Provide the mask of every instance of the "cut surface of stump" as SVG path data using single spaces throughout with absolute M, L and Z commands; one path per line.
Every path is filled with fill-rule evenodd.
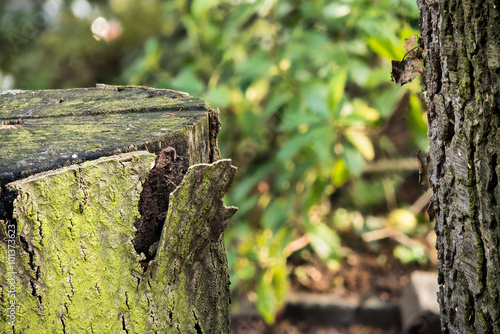
M 42 171 L 115 154 L 143 150 L 158 152 L 163 148 L 173 146 L 181 156 L 190 153 L 190 164 L 197 162 L 193 155 L 200 154 L 202 162 L 208 162 L 210 158 L 209 122 L 210 108 L 204 100 L 190 96 L 186 93 L 163 89 L 154 89 L 141 87 L 98 85 L 94 88 L 29 91 L 13 91 L 0 93 L 0 137 L 2 141 L 0 148 L 0 178 L 1 182 L 10 181 Z M 180 144 L 176 142 L 183 133 L 190 132 Z

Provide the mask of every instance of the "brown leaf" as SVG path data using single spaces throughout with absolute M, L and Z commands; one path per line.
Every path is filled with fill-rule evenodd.
M 407 52 L 408 52 L 412 51 L 415 47 L 415 42 L 418 37 L 415 33 L 413 36 L 412 34 L 409 38 L 405 38 L 405 41 L 404 46 Z
M 404 46 L 407 52 L 402 61 L 392 60 L 392 66 L 391 81 L 395 81 L 399 86 L 401 86 L 412 81 L 419 74 L 423 72 L 423 68 L 420 60 L 423 49 L 420 38 L 415 34 L 405 39 Z M 419 42 L 418 43 L 417 47 L 415 47 L 415 41 Z

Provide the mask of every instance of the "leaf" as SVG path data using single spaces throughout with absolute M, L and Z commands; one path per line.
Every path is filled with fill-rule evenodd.
M 275 315 L 284 304 L 286 295 L 289 289 L 288 274 L 286 267 L 286 262 L 285 260 L 279 261 L 272 266 L 268 268 L 261 274 L 256 291 L 257 296 L 256 305 L 259 312 L 267 324 L 273 324 L 275 321 Z
M 404 209 L 396 209 L 389 214 L 387 218 L 387 225 L 400 231 L 404 233 L 408 233 L 415 230 L 416 226 L 417 226 L 417 222 L 416 218 L 414 214 L 408 210 Z
M 411 82 L 416 76 L 423 72 L 423 68 L 420 60 L 423 49 L 421 44 L 421 40 L 418 36 L 414 34 L 405 40 L 404 48 L 408 51 L 402 61 L 392 60 L 392 66 L 391 81 L 395 81 L 397 85 L 402 86 L 407 83 Z M 414 48 L 415 42 L 418 38 L 418 46 Z
M 370 161 L 374 159 L 375 154 L 373 145 L 370 139 L 364 134 L 359 131 L 352 129 L 348 129 L 345 133 L 346 138 L 352 143 L 354 147 L 356 147 L 366 160 Z
M 319 223 L 317 224 L 307 224 L 305 227 L 306 232 L 310 241 L 311 246 L 319 257 L 324 260 L 333 259 L 337 259 L 340 254 L 340 239 L 338 235 L 329 227 L 323 223 Z
M 219 85 L 215 87 L 210 89 L 205 93 L 204 97 L 211 106 L 222 108 L 225 108 L 231 103 L 230 98 L 230 91 L 227 85 L 223 84 L 219 84 Z
M 345 161 L 343 159 L 339 159 L 335 164 L 332 170 L 331 177 L 331 182 L 335 187 L 339 187 L 343 185 L 346 181 L 348 179 L 349 175 Z
M 382 37 L 375 38 L 370 36 L 367 40 L 367 44 L 370 48 L 372 50 L 376 53 L 382 57 L 389 59 L 398 58 L 403 53 L 397 49 L 391 39 L 386 38 Z
M 336 118 L 341 107 L 341 102 L 344 97 L 344 93 L 345 87 L 347 80 L 347 74 L 348 74 L 346 70 L 339 70 L 332 78 L 328 84 L 328 107 L 332 116 Z
M 257 296 L 256 305 L 259 312 L 268 325 L 274 323 L 275 318 L 275 314 L 278 308 L 273 288 L 271 284 L 270 276 L 266 272 L 261 275 L 256 291 Z
M 276 199 L 271 201 L 271 202 L 267 207 L 265 211 L 263 216 L 262 221 L 263 228 L 272 230 L 274 231 L 281 227 L 283 222 L 288 218 L 289 208 L 283 200 Z
M 204 84 L 195 72 L 194 67 L 187 67 L 181 71 L 171 82 L 172 87 L 178 90 L 187 92 L 191 95 L 195 96 L 199 94 L 204 89 Z
M 423 246 L 416 246 L 411 248 L 401 245 L 395 247 L 393 254 L 397 258 L 403 263 L 417 262 L 421 264 L 425 264 L 428 259 L 426 256 Z
M 347 167 L 347 169 L 351 175 L 358 176 L 362 175 L 365 160 L 359 151 L 347 145 L 344 145 L 344 148 L 343 157 Z
M 416 94 L 410 94 L 410 112 L 407 119 L 407 125 L 410 131 L 415 142 L 419 148 L 427 152 L 428 151 L 429 143 L 427 136 L 428 127 L 426 122 L 427 118 L 423 112 L 421 104 L 419 98 Z

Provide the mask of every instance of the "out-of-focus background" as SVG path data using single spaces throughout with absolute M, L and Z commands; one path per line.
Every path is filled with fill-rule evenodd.
M 321 293 L 346 299 L 375 297 L 382 301 L 398 301 L 413 269 L 433 270 L 436 260 L 433 228 L 425 211 L 430 197 L 418 183 L 417 150 L 426 152 L 428 147 L 426 117 L 419 78 L 401 88 L 391 81 L 391 60 L 400 60 L 405 56 L 404 39 L 418 33 L 418 9 L 414 0 L 170 0 L 3 0 L 0 4 L 0 89 L 34 89 L 91 87 L 98 83 L 140 85 L 180 90 L 207 100 L 213 108 L 220 108 L 222 125 L 219 142 L 223 157 L 232 159 L 239 171 L 226 203 L 240 207 L 225 234 L 231 278 L 233 314 L 257 313 L 268 324 L 279 321 L 288 297 L 302 293 Z

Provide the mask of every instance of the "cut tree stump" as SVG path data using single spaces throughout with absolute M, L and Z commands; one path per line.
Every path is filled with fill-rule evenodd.
M 222 234 L 236 208 L 224 206 L 222 198 L 230 188 L 236 169 L 228 160 L 221 160 L 217 145 L 217 135 L 220 125 L 217 113 L 201 99 L 171 90 L 129 86 L 112 86 L 98 84 L 96 88 L 63 90 L 13 91 L 0 93 L 0 235 L 0 333 L 230 333 L 229 278 Z

